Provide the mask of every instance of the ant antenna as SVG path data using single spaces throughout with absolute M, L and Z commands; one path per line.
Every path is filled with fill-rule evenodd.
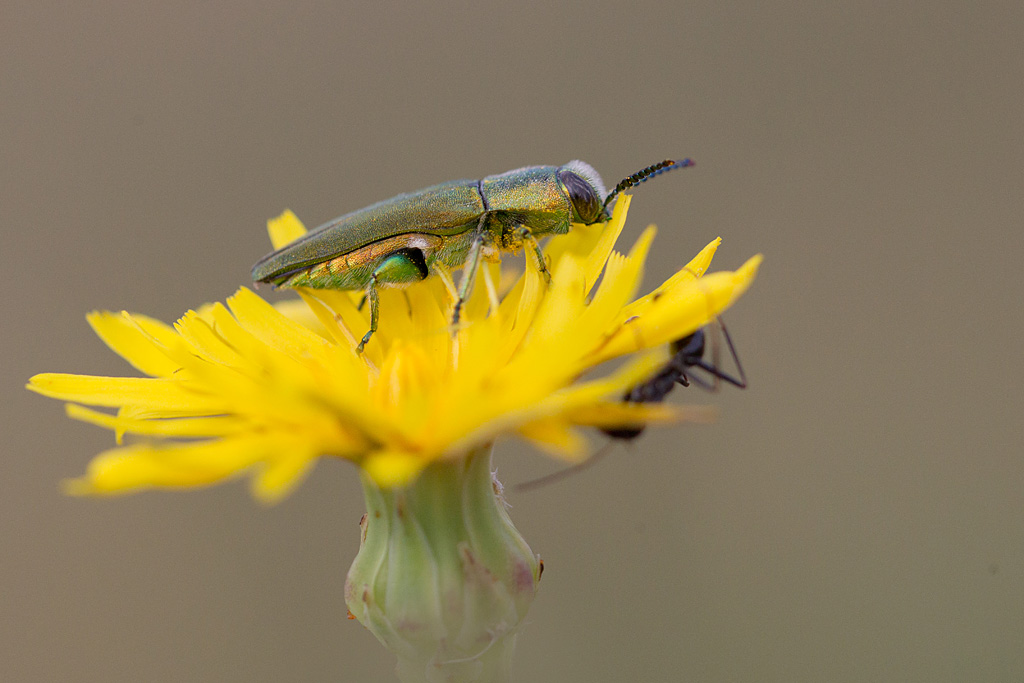
M 686 168 L 696 165 L 690 158 L 679 160 L 666 160 L 647 167 L 625 178 L 617 184 L 604 201 L 603 208 L 607 214 L 607 208 L 614 197 L 623 191 L 636 186 L 654 177 L 678 168 Z

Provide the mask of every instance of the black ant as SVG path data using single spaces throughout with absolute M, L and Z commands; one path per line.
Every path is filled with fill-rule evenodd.
M 747 379 L 731 338 L 722 320 L 718 317 L 717 322 L 737 370 L 739 377 L 735 377 L 719 369 L 717 356 L 718 346 L 715 345 L 713 362 L 704 359 L 709 326 L 703 327 L 671 344 L 672 357 L 666 365 L 647 381 L 632 388 L 624 394 L 623 401 L 627 403 L 661 403 L 677 384 L 687 387 L 692 383 L 708 391 L 718 391 L 721 380 L 742 389 L 747 387 Z M 632 441 L 644 431 L 646 425 L 599 429 L 612 440 L 590 458 L 579 464 L 515 486 L 516 491 L 528 490 L 548 483 L 588 467 L 605 454 L 616 441 Z M 700 376 L 695 370 L 707 376 Z
M 671 344 L 672 359 L 658 372 L 646 382 L 634 387 L 623 396 L 623 401 L 629 403 L 660 403 L 673 390 L 676 384 L 689 387 L 691 381 L 707 391 L 718 391 L 720 379 L 742 389 L 747 387 L 746 377 L 730 336 L 723 322 L 718 318 L 718 323 L 739 374 L 739 379 L 728 374 L 718 368 L 717 357 L 711 364 L 704 359 L 708 327 L 700 328 L 693 333 Z M 644 431 L 645 424 L 634 427 L 602 428 L 602 432 L 614 439 L 629 441 L 634 439 Z M 692 372 L 696 368 L 704 371 L 711 379 L 701 377 Z

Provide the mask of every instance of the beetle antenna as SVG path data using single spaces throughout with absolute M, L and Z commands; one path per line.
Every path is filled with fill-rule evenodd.
M 680 160 L 666 160 L 645 168 L 625 178 L 617 184 L 604 201 L 603 207 L 607 212 L 607 207 L 616 196 L 623 191 L 636 186 L 654 177 L 678 168 L 684 168 L 694 166 L 695 162 L 688 158 Z

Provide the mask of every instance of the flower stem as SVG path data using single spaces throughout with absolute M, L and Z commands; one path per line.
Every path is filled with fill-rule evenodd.
M 500 683 L 508 680 L 516 632 L 535 595 L 540 577 L 540 562 L 512 524 L 490 469 L 491 447 L 487 445 L 458 460 L 439 461 L 427 467 L 409 487 L 381 489 L 365 474 L 361 477 L 368 510 L 361 524 L 361 544 L 346 581 L 346 598 L 350 612 L 398 657 L 397 673 L 404 683 Z

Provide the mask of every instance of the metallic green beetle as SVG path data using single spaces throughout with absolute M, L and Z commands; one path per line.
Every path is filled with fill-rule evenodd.
M 494 256 L 498 251 L 516 251 L 526 245 L 531 249 L 544 276 L 550 277 L 536 236 L 567 233 L 572 223 L 592 224 L 609 218 L 609 204 L 618 193 L 670 170 L 694 165 L 689 159 L 662 161 L 625 178 L 609 194 L 594 168 L 579 160 L 564 165 L 527 167 L 477 180 L 452 181 L 385 200 L 326 223 L 259 260 L 252 269 L 252 281 L 282 286 L 366 291 L 371 313 L 371 326 L 356 349 L 361 352 L 377 328 L 379 314 L 378 287 L 399 286 L 426 278 L 433 271 L 465 265 L 451 322 L 457 325 L 463 304 L 470 293 L 482 258 Z

